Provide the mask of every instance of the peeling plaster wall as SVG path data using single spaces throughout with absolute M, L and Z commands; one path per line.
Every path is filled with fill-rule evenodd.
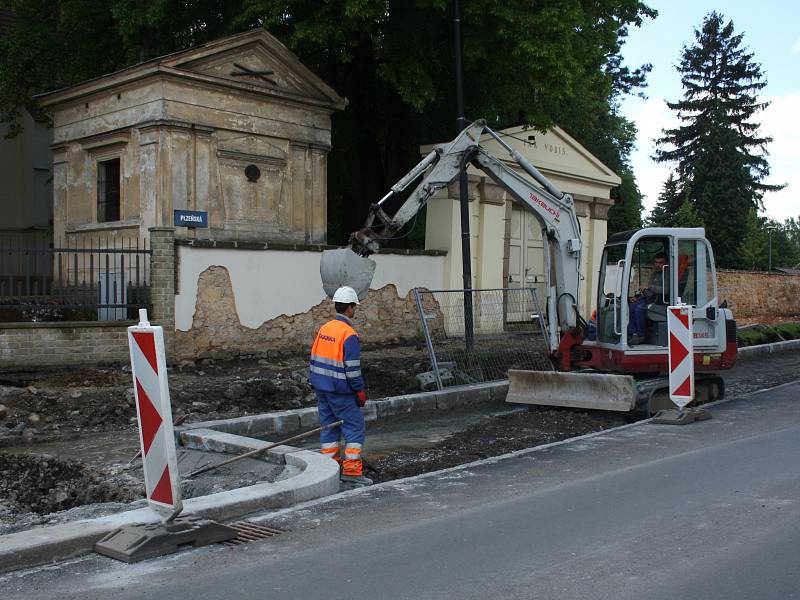
M 310 251 L 225 249 L 178 246 L 178 293 L 176 297 L 176 349 L 179 359 L 226 354 L 252 354 L 274 349 L 294 350 L 309 343 L 317 327 L 333 315 L 332 306 L 323 293 L 319 275 L 320 252 Z M 418 319 L 411 289 L 415 287 L 441 289 L 444 275 L 444 256 L 386 254 L 376 256 L 377 267 L 372 290 L 359 309 L 355 325 L 365 341 L 384 342 L 412 338 L 417 335 Z

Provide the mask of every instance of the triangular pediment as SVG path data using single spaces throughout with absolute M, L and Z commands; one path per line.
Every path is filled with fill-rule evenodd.
M 545 132 L 520 126 L 502 130 L 498 132 L 505 142 L 523 155 L 528 161 L 541 170 L 615 185 L 619 185 L 621 181 L 618 175 L 598 159 L 560 127 L 555 126 Z M 495 139 L 487 134 L 481 138 L 481 145 L 494 155 L 504 160 L 509 155 Z
M 235 86 L 249 88 L 269 93 L 276 93 L 342 108 L 346 105 L 346 100 L 300 62 L 298 58 L 276 38 L 262 29 L 233 36 L 169 57 L 162 61 L 162 65 Z
M 276 38 L 261 28 L 224 38 L 193 48 L 149 60 L 116 72 L 37 96 L 42 106 L 49 107 L 81 99 L 86 96 L 150 77 L 167 75 L 182 78 L 187 78 L 240 90 L 268 95 L 289 101 L 309 104 L 331 110 L 343 110 L 348 102 L 303 64 L 298 58 Z

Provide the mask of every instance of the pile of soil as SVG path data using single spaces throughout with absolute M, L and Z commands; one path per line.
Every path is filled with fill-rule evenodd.
M 30 512 L 44 515 L 88 504 L 110 502 L 128 502 L 143 497 L 143 487 L 134 483 L 110 479 L 104 475 L 78 462 L 61 460 L 51 455 L 0 454 L 0 497 L 15 510 L 21 512 Z
M 631 421 L 633 417 L 597 411 L 585 412 L 567 409 L 552 409 L 533 407 L 531 410 L 490 417 L 461 431 L 426 449 L 408 452 L 399 452 L 373 462 L 365 461 L 365 475 L 377 482 L 388 481 L 452 467 L 477 460 L 500 455 L 510 452 L 566 439 L 619 426 Z

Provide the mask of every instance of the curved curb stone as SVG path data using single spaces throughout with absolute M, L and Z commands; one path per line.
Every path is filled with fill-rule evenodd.
M 190 499 L 184 501 L 184 514 L 191 514 L 214 520 L 233 519 L 262 509 L 287 507 L 300 502 L 335 493 L 339 490 L 339 467 L 335 462 L 314 452 L 281 446 L 268 452 L 266 458 L 272 462 L 290 465 L 302 469 L 300 474 L 277 482 L 265 483 Z M 91 552 L 95 542 L 113 530 L 128 524 L 157 522 L 160 518 L 148 507 L 93 519 L 89 519 L 47 527 L 37 528 L 0 537 L 0 573 L 62 560 Z M 237 451 L 250 450 L 269 445 L 269 443 L 209 430 L 191 432 L 188 442 L 196 447 L 214 447 Z

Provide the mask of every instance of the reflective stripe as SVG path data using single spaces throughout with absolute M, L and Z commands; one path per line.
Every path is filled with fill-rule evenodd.
M 334 449 L 338 450 L 339 446 L 339 442 L 326 442 L 321 444 L 321 447 L 323 450 Z
M 362 461 L 359 457 L 358 459 L 345 459 L 342 463 L 342 474 L 346 476 L 357 477 L 362 476 L 363 472 L 363 465 Z
M 358 360 L 348 360 L 344 363 L 346 367 L 360 367 L 361 363 L 360 359 L 356 359 Z
M 311 356 L 311 360 L 324 364 L 339 367 L 344 368 L 346 364 L 341 361 L 312 354 Z
M 315 365 L 310 365 L 310 371 L 317 374 L 326 376 L 338 379 L 346 380 L 347 376 L 346 377 L 345 373 L 322 368 Z
M 363 376 L 360 370 L 356 371 L 347 371 L 345 375 L 349 378 L 354 378 Z

